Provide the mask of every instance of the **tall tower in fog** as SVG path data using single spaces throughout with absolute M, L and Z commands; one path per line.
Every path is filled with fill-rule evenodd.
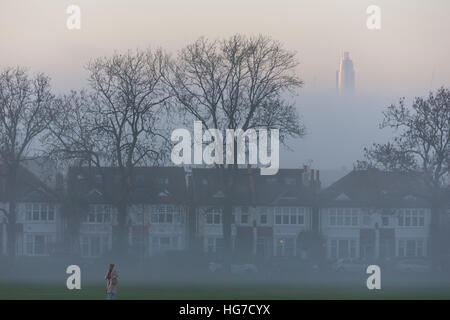
M 340 62 L 339 70 L 336 73 L 336 87 L 339 94 L 343 94 L 350 93 L 354 92 L 355 84 L 355 75 L 353 63 L 349 56 L 349 52 L 345 52 Z

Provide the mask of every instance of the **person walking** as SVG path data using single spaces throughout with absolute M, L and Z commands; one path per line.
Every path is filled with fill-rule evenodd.
M 110 264 L 109 263 L 107 272 L 105 277 L 106 283 L 106 287 L 107 299 L 109 300 L 114 299 L 117 291 L 118 278 L 118 274 L 116 270 L 114 268 L 114 264 Z

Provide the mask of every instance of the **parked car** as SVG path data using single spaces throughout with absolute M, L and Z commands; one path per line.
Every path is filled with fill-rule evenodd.
M 358 272 L 365 273 L 369 264 L 365 262 L 357 260 L 345 259 L 339 259 L 332 263 L 332 269 L 333 271 L 342 272 Z
M 272 262 L 272 269 L 276 272 L 297 273 L 301 272 L 318 271 L 319 267 L 318 264 L 313 262 L 309 260 L 289 259 L 277 259 Z
M 404 259 L 397 261 L 397 262 L 395 266 L 395 270 L 402 272 L 429 272 L 431 269 L 431 264 L 428 260 L 422 259 Z
M 252 264 L 232 264 L 231 267 L 231 273 L 236 275 L 251 274 L 259 272 L 256 266 L 257 265 Z M 210 262 L 209 265 L 209 270 L 213 273 L 222 272 L 223 270 L 223 264 L 214 262 Z

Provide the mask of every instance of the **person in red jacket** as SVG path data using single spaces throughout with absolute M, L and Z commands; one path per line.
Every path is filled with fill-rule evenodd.
M 107 272 L 105 276 L 106 283 L 106 287 L 107 299 L 109 300 L 114 299 L 117 291 L 118 278 L 118 274 L 116 270 L 114 268 L 114 264 L 110 264 L 109 263 Z

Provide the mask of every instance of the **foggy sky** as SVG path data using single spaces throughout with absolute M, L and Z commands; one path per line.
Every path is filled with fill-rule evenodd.
M 265 34 L 283 42 L 286 49 L 297 51 L 300 64 L 298 72 L 306 84 L 295 100 L 309 133 L 305 139 L 290 142 L 294 153 L 281 152 L 281 166 L 297 167 L 312 158 L 315 167 L 330 168 L 350 167 L 362 154 L 362 147 L 374 141 L 385 142 L 388 134 L 379 131 L 377 125 L 381 118 L 381 110 L 404 96 L 424 95 L 428 90 L 450 85 L 450 19 L 450 0 L 432 0 L 428 1 L 356 0 L 337 1 L 331 0 L 129 0 L 0 0 L 0 68 L 18 65 L 29 67 L 32 72 L 42 71 L 50 75 L 56 92 L 61 92 L 86 86 L 86 72 L 83 68 L 90 59 L 120 51 L 137 48 L 162 47 L 173 53 L 200 36 L 215 38 L 229 36 L 235 33 L 250 35 Z M 342 51 L 349 51 L 355 67 L 356 97 L 349 101 L 337 100 L 335 94 L 335 75 Z M 66 28 L 66 9 L 71 3 L 81 7 L 81 31 L 71 31 Z M 366 28 L 366 8 L 373 4 L 381 7 L 381 31 L 371 31 Z

